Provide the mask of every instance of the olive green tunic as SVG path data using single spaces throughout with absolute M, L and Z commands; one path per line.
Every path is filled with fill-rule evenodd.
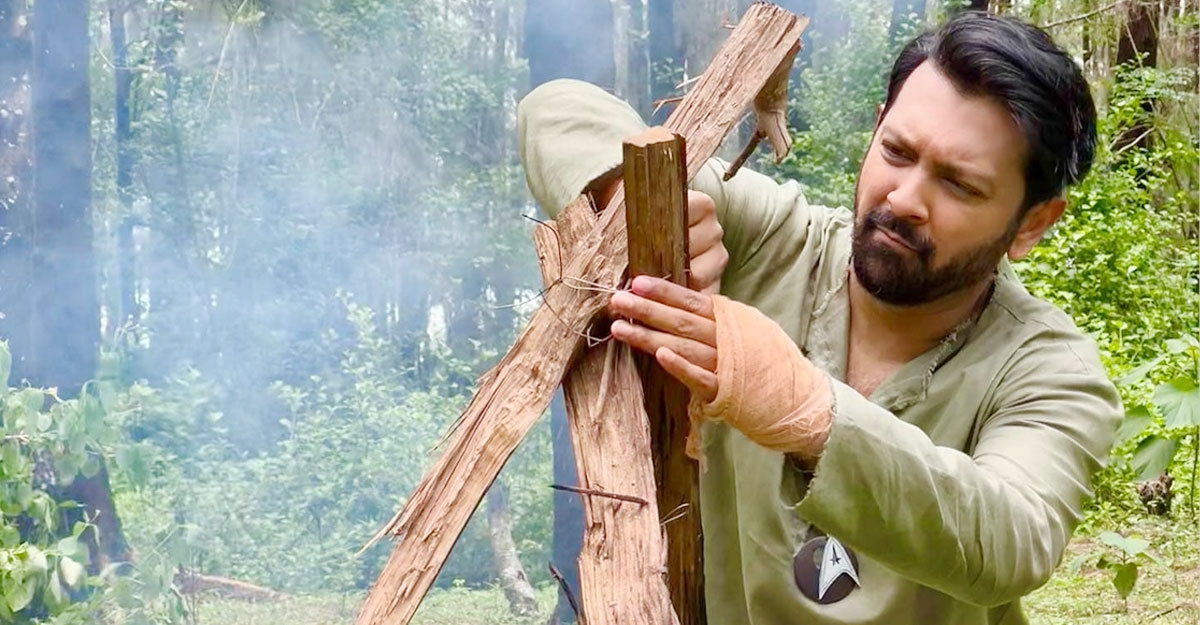
M 748 169 L 722 184 L 725 163 L 712 159 L 691 185 L 713 197 L 731 259 L 722 279 L 722 293 L 754 306 L 778 322 L 802 350 L 834 379 L 835 413 L 827 446 L 811 475 L 720 422 L 707 423 L 702 437 L 707 468 L 700 478 L 708 619 L 711 624 L 812 624 L 957 625 L 1026 623 L 1018 599 L 1046 582 L 1058 564 L 1090 489 L 1090 478 L 1106 460 L 1121 413 L 1117 392 L 1105 375 L 1094 346 L 1059 309 L 1028 294 L 1004 263 L 988 305 L 977 319 L 958 328 L 933 349 L 911 361 L 865 398 L 843 383 L 848 340 L 847 287 L 852 213 L 808 205 L 796 183 L 779 184 Z M 552 215 L 621 161 L 621 140 L 646 128 L 636 113 L 623 102 L 586 83 L 562 80 L 538 87 L 521 102 L 518 114 L 520 153 L 533 195 Z M 793 580 L 792 559 L 808 535 L 810 523 L 858 553 L 860 586 L 839 602 L 822 606 L 801 595 Z

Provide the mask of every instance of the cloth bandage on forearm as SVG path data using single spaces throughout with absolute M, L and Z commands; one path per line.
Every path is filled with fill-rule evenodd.
M 801 459 L 812 460 L 818 457 L 827 439 L 832 416 L 833 397 L 827 376 L 810 362 L 777 323 L 754 308 L 721 296 L 714 296 L 713 300 L 716 325 L 718 394 L 709 403 L 693 398 L 689 406 L 693 434 L 702 419 L 719 419 L 738 429 L 749 439 L 769 449 L 798 455 Z M 688 454 L 699 459 L 699 444 L 694 435 L 688 440 Z

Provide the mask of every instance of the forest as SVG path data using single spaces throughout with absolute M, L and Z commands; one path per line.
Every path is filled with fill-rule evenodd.
M 534 87 L 561 76 L 590 81 L 625 99 L 648 120 L 661 122 L 751 2 L 738 0 L 0 0 L 0 588 L 0 623 L 269 624 L 351 623 L 389 553 L 388 540 L 359 551 L 408 499 L 482 375 L 510 346 L 536 306 L 542 285 L 530 233 L 544 214 L 527 189 L 516 146 L 516 103 Z M 1189 0 L 775 0 L 812 19 L 790 77 L 788 123 L 795 145 L 778 164 L 763 148 L 746 166 L 801 185 L 809 202 L 848 207 L 895 53 L 911 36 L 961 10 L 1014 14 L 1045 29 L 1083 68 L 1099 110 L 1099 142 L 1092 172 L 1069 192 L 1066 215 L 1015 269 L 1026 288 L 1063 309 L 1096 342 L 1126 411 L 1110 461 L 1096 479 L 1094 496 L 1053 579 L 1024 602 L 1033 623 L 1194 623 L 1200 621 L 1200 390 L 1200 4 Z M 427 624 L 569 623 L 577 619 L 562 587 L 578 587 L 575 563 L 583 520 L 578 495 L 549 488 L 575 480 L 561 400 L 554 403 L 506 465 L 472 518 L 413 622 Z M 723 145 L 719 154 L 732 159 L 754 129 L 748 120 Z

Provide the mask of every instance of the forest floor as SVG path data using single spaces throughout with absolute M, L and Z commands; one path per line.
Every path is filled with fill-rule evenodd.
M 1101 553 L 1115 560 L 1117 553 L 1090 535 L 1077 536 L 1069 545 L 1064 560 L 1049 583 L 1022 601 L 1030 622 L 1035 625 L 1200 625 L 1200 536 L 1194 523 L 1144 518 L 1120 533 L 1150 541 L 1150 550 L 1162 563 L 1146 559 L 1141 562 L 1137 582 L 1127 602 L 1121 600 L 1112 583 L 1112 572 L 1095 567 Z M 279 602 L 256 603 L 208 598 L 197 604 L 196 625 L 352 625 L 362 595 L 298 596 Z M 411 624 L 416 625 L 545 625 L 556 600 L 556 588 L 548 586 L 539 589 L 539 613 L 532 618 L 518 619 L 509 614 L 507 602 L 499 588 L 471 589 L 462 587 L 436 589 L 429 594 Z

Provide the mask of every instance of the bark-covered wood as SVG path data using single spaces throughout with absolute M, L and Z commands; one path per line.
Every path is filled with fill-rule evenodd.
M 447 558 L 470 515 L 509 456 L 544 411 L 554 390 L 565 377 L 569 364 L 582 352 L 592 320 L 607 304 L 610 289 L 623 282 L 627 265 L 627 244 L 622 197 L 618 194 L 564 267 L 565 278 L 544 293 L 543 302 L 509 352 L 482 379 L 474 397 L 449 434 L 443 452 L 412 493 L 405 506 L 376 536 L 393 536 L 398 542 L 363 604 L 357 620 L 360 625 L 407 623 Z M 738 120 L 776 68 L 788 58 L 808 22 L 772 5 L 756 4 L 749 9 L 700 80 L 668 120 L 667 127 L 683 136 L 688 143 L 687 168 L 689 178 L 696 174 Z M 601 285 L 598 290 L 584 282 Z
M 584 495 L 585 533 L 578 563 L 583 614 L 588 625 L 636 623 L 671 625 L 678 622 L 670 602 L 664 567 L 666 545 L 660 532 L 648 422 L 643 403 L 642 388 L 630 350 L 624 346 L 608 343 L 589 348 L 573 366 L 564 381 L 568 420 L 581 489 L 643 500 L 645 504 L 592 495 Z M 552 285 L 561 275 L 560 259 L 568 256 L 596 219 L 585 196 L 562 212 L 557 223 L 535 228 L 534 239 L 544 282 Z
M 667 583 L 680 624 L 705 623 L 703 583 L 703 560 L 697 464 L 685 455 L 689 426 L 687 410 L 689 396 L 686 388 L 660 368 L 652 357 L 640 355 L 637 360 L 643 383 L 646 409 L 650 424 L 658 507 L 665 521 L 663 528 L 668 544 Z M 685 147 L 682 138 L 662 128 L 653 128 L 626 141 L 623 146 L 623 177 L 626 200 L 626 222 L 629 235 L 629 276 L 652 275 L 686 286 L 688 270 Z

